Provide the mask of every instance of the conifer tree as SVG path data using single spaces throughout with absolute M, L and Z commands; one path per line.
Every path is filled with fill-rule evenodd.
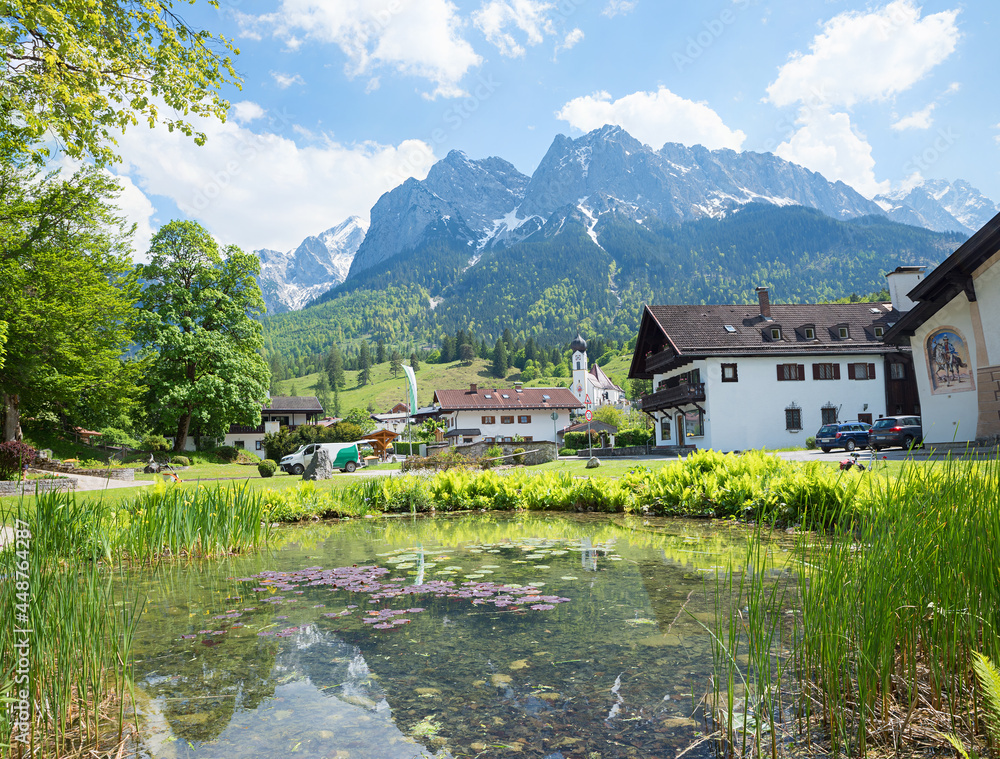
M 492 373 L 498 378 L 502 379 L 506 376 L 509 366 L 506 345 L 504 339 L 498 339 L 493 350 Z
M 411 353 L 409 361 L 410 365 L 414 372 L 419 371 L 420 365 L 417 353 L 415 351 Z

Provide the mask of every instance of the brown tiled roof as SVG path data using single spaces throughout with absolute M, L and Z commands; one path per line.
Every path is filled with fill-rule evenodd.
M 665 350 L 673 355 L 672 365 L 680 365 L 696 358 L 711 356 L 881 354 L 898 352 L 897 348 L 886 343 L 874 334 L 874 327 L 881 326 L 885 332 L 902 316 L 887 303 L 813 304 L 770 304 L 771 320 L 765 320 L 760 314 L 760 305 L 755 304 L 709 305 L 645 306 L 629 377 L 651 377 L 645 366 L 646 355 Z M 774 327 L 781 328 L 781 339 L 773 340 L 769 334 Z M 849 338 L 840 338 L 838 329 L 844 325 L 848 328 Z M 815 338 L 806 339 L 805 327 L 813 327 Z
M 457 390 L 436 390 L 434 396 L 434 402 L 439 404 L 443 412 L 478 409 L 491 410 L 512 410 L 582 408 L 580 403 L 568 388 L 524 388 L 519 392 L 513 389 L 493 389 L 479 387 L 475 391 L 471 389 Z
M 284 412 L 307 413 L 322 413 L 323 409 L 317 397 L 313 396 L 272 396 L 266 404 L 263 410 L 264 413 L 277 413 Z
M 849 304 L 814 304 L 790 305 L 772 304 L 770 322 L 760 316 L 758 305 L 648 306 L 649 312 L 680 353 L 705 355 L 775 353 L 846 353 L 885 352 L 887 348 L 881 338 L 875 336 L 873 328 L 878 325 L 886 329 L 900 317 L 888 303 L 853 303 Z M 771 340 L 770 330 L 777 327 L 781 329 L 782 339 Z M 813 327 L 815 339 L 805 339 L 804 327 Z M 840 338 L 838 329 L 845 325 L 849 331 L 848 339 Z

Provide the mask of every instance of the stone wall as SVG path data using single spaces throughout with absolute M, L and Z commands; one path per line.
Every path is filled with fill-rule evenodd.
M 11 495 L 33 495 L 37 493 L 54 491 L 71 490 L 76 488 L 77 482 L 70 478 L 58 478 L 54 479 L 44 479 L 20 481 L 0 481 L 0 495 L 6 496 Z
M 652 446 L 639 446 L 608 448 L 593 448 L 592 453 L 593 456 L 602 457 L 643 456 L 648 455 L 651 451 Z M 585 448 L 577 450 L 577 457 L 588 458 L 591 456 L 590 449 Z
M 71 473 L 77 475 L 91 476 L 130 482 L 135 480 L 136 470 L 131 468 L 103 468 L 101 469 L 72 469 Z
M 528 443 L 485 443 L 481 442 L 455 447 L 456 452 L 468 458 L 478 459 L 486 457 L 486 450 L 495 446 L 500 448 L 504 456 L 512 454 L 518 448 L 525 449 L 524 460 L 525 465 L 534 465 L 556 460 L 558 455 L 558 449 L 556 443 L 545 441 L 536 441 Z M 498 461 L 496 465 L 512 464 L 514 459 Z

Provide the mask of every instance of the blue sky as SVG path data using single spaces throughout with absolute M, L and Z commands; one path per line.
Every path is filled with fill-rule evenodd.
M 530 175 L 558 132 L 574 136 L 613 122 L 656 149 L 667 141 L 738 150 L 769 151 L 849 184 L 868 197 L 927 179 L 966 179 L 994 200 L 1000 200 L 1000 107 L 988 75 L 997 65 L 997 28 L 986 0 L 864 3 L 853 0 L 713 0 L 696 3 L 659 0 L 221 0 L 218 11 L 202 2 L 185 11 L 188 22 L 232 37 L 242 52 L 236 62 L 244 86 L 226 93 L 233 105 L 227 123 L 201 123 L 209 139 L 204 147 L 162 129 L 132 128 L 119 142 L 123 160 L 116 168 L 127 184 L 121 205 L 139 225 L 138 249 L 158 226 L 175 217 L 198 219 L 223 242 L 285 250 L 355 214 L 365 217 L 380 195 L 410 176 L 423 178 L 432 163 L 457 148 L 475 159 L 496 154 Z

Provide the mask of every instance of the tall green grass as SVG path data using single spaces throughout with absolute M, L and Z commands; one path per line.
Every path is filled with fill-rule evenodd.
M 987 738 L 983 694 L 974 673 L 977 651 L 995 661 L 1000 650 L 1000 462 L 994 458 L 960 462 L 947 460 L 931 468 L 908 464 L 895 478 L 865 474 L 853 492 L 851 505 L 830 535 L 799 534 L 795 565 L 799 577 L 798 624 L 790 651 L 783 656 L 774 645 L 774 621 L 781 612 L 781 602 L 760 575 L 745 575 L 749 588 L 737 587 L 738 594 L 749 597 L 745 626 L 739 629 L 760 674 L 767 650 L 782 672 L 795 675 L 791 682 L 775 670 L 770 687 L 786 686 L 786 695 L 797 704 L 800 737 L 807 741 L 817 734 L 836 753 L 862 757 L 874 751 L 910 754 L 916 746 L 948 746 L 943 734 L 954 733 L 971 746 L 981 746 Z M 719 660 L 720 682 L 731 690 L 726 660 Z M 760 756 L 759 742 L 747 741 L 747 755 Z
M 0 710 L 0 756 L 58 757 L 107 752 L 122 744 L 131 707 L 131 641 L 145 601 L 132 575 L 121 570 L 165 557 L 202 557 L 250 550 L 266 543 L 269 533 L 266 505 L 261 495 L 242 489 L 182 489 L 155 486 L 122 503 L 79 498 L 69 493 L 41 494 L 30 505 L 16 502 L 0 513 L 0 524 L 25 526 L 30 536 L 27 547 L 13 543 L 0 552 L 0 652 L 0 701 L 16 701 L 24 688 L 31 704 L 30 731 L 16 732 L 13 718 L 6 708 Z M 27 670 L 21 671 L 15 645 L 27 642 Z

